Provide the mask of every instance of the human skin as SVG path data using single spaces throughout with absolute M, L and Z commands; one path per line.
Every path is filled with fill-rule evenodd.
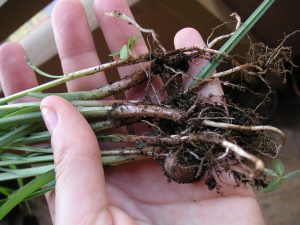
M 258 204 L 251 188 L 244 186 L 234 188 L 229 177 L 222 177 L 226 181 L 222 187 L 223 195 L 208 190 L 206 185 L 202 181 L 192 184 L 178 184 L 170 181 L 164 176 L 160 165 L 150 160 L 105 169 L 105 176 L 101 161 L 99 145 L 94 134 L 86 121 L 74 108 L 71 104 L 59 97 L 51 96 L 44 99 L 41 103 L 42 112 L 48 129 L 52 135 L 51 142 L 54 151 L 56 178 L 56 189 L 46 196 L 53 223 L 57 225 L 107 225 L 156 224 L 163 225 L 202 224 L 259 225 L 264 223 Z M 55 38 L 64 73 L 70 72 L 96 65 L 100 63 L 87 22 L 84 10 L 79 0 L 59 0 L 54 9 L 52 19 Z M 25 64 L 23 58 L 26 53 L 17 43 L 8 43 L 0 46 L 0 76 L 5 96 L 38 85 L 34 72 Z M 111 52 L 116 52 L 132 36 L 138 33 L 136 28 L 114 18 L 104 16 L 104 12 L 109 12 L 116 9 L 132 16 L 125 0 L 95 0 L 94 9 L 109 48 Z M 90 90 L 108 84 L 104 75 L 96 74 L 91 76 L 72 81 L 67 84 L 68 91 Z M 191 28 L 185 28 L 177 33 L 174 39 L 175 48 L 187 46 L 196 46 L 203 47 L 204 43 L 199 33 Z M 206 96 L 212 94 L 219 97 L 223 94 L 220 84 L 216 82 L 208 85 L 201 90 L 201 95 Z M 144 95 L 144 85 L 127 90 L 126 95 L 128 99 L 134 99 Z M 200 61 L 194 61 L 188 73 L 194 76 L 206 62 Z M 147 52 L 144 40 L 138 40 L 134 49 L 137 54 Z M 136 67 L 119 68 L 120 77 L 124 77 L 138 68 Z M 157 79 L 154 83 L 154 87 L 160 87 L 161 81 Z M 27 97 L 17 101 L 27 101 L 32 100 Z

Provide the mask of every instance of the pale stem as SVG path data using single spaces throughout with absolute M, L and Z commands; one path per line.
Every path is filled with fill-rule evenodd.
M 183 116 L 185 115 L 184 112 L 178 109 L 173 109 L 168 107 L 162 106 L 142 104 L 128 104 L 116 105 L 118 104 L 110 106 L 88 107 L 77 106 L 77 110 L 85 117 L 88 119 L 90 118 L 105 119 L 109 118 L 113 119 L 118 118 L 123 118 L 150 117 L 166 119 L 171 120 L 175 122 L 182 122 Z M 18 115 L 14 115 L 6 118 L 0 118 L 0 125 L 12 127 L 21 124 L 30 123 L 34 123 L 42 121 L 42 115 L 40 111 L 34 112 L 26 113 Z
M 210 120 L 203 120 L 203 124 L 207 126 L 213 127 L 217 128 L 230 129 L 245 131 L 261 131 L 266 130 L 271 131 L 279 135 L 281 139 L 281 143 L 279 144 L 277 148 L 277 152 L 275 157 L 278 155 L 279 151 L 285 143 L 286 141 L 286 137 L 284 133 L 279 129 L 275 127 L 266 125 L 258 126 L 246 126 L 231 124 L 219 122 L 215 122 Z
M 44 84 L 28 89 L 25 90 L 11 95 L 0 99 L 0 105 L 2 105 L 9 102 L 24 96 L 31 92 L 39 92 L 65 83 L 69 81 L 100 72 L 113 67 L 122 65 L 126 62 L 124 61 L 119 60 L 119 61 L 110 62 L 85 69 L 67 74 L 62 77 Z
M 30 93 L 27 95 L 35 97 L 43 98 L 50 95 L 56 95 L 64 98 L 71 101 L 74 100 L 90 100 L 101 99 L 112 95 L 121 91 L 127 90 L 128 89 L 136 85 L 141 83 L 147 79 L 147 77 L 144 71 L 138 71 L 132 75 L 124 78 L 111 84 L 94 90 L 86 91 L 82 91 L 66 93 Z
M 213 74 L 213 75 L 209 77 L 212 78 L 218 78 L 229 75 L 238 71 L 239 71 L 250 68 L 252 69 L 256 69 L 257 70 L 261 73 L 263 73 L 263 69 L 260 67 L 256 65 L 250 64 L 243 64 L 245 65 L 240 65 L 233 68 L 229 69 L 228 70 Z
M 257 157 L 253 155 L 248 153 L 240 147 L 237 145 L 225 140 L 224 139 L 221 143 L 221 144 L 226 150 L 228 149 L 234 152 L 238 155 L 243 157 L 251 161 L 255 164 L 255 169 L 260 172 L 261 172 L 265 169 L 263 161 Z

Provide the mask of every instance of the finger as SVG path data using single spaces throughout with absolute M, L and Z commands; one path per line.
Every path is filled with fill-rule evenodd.
M 26 55 L 25 51 L 19 44 L 10 42 L 10 43 L 3 44 L 0 48 L 0 78 L 4 94 L 7 96 L 23 90 L 31 88 L 38 85 L 37 79 L 33 70 L 29 68 L 24 59 Z M 28 97 L 24 97 L 13 102 L 18 102 L 33 101 L 35 98 Z
M 205 47 L 205 44 L 201 36 L 198 31 L 192 28 L 185 28 L 181 30 L 175 35 L 174 42 L 175 48 L 181 48 L 195 46 L 201 48 Z M 210 82 L 202 88 L 201 89 L 199 93 L 204 97 L 208 97 L 212 95 L 214 95 L 213 100 L 217 102 L 222 102 L 222 96 L 224 95 L 220 82 L 218 80 Z M 190 76 L 184 78 L 184 89 L 188 89 L 192 83 L 193 79 L 206 64 L 208 60 L 202 59 L 194 59 L 190 64 L 190 68 L 187 73 Z
M 92 35 L 90 30 L 88 24 L 84 8 L 79 0 L 62 0 L 57 2 L 52 15 L 52 21 L 55 39 L 59 55 L 64 73 L 72 72 L 100 64 L 100 62 L 95 47 Z M 71 81 L 66 84 L 69 91 L 89 90 L 94 89 L 107 84 L 107 81 L 103 73 L 97 73 L 97 74 Z
M 133 19 L 133 17 L 126 0 L 117 0 L 113 1 L 109 0 L 95 0 L 94 7 L 95 13 L 109 48 L 112 53 L 119 51 L 124 44 L 127 44 L 128 39 L 136 35 L 142 35 L 137 28 L 117 18 L 113 18 L 105 15 L 106 12 L 111 12 L 115 10 L 121 11 Z M 133 99 L 143 97 L 146 85 L 144 84 L 131 89 L 125 93 L 128 99 Z M 141 64 L 136 66 L 124 67 L 118 69 L 121 78 L 129 75 L 138 70 L 142 69 L 143 67 Z M 135 42 L 134 47 L 134 51 L 137 55 L 149 52 L 143 38 L 142 38 Z M 161 80 L 157 78 L 152 80 L 154 88 L 158 89 L 162 84 Z
M 48 206 L 48 208 L 52 222 L 53 224 L 57 224 L 55 222 L 55 190 L 51 190 L 51 191 L 45 194 L 45 196 Z
M 108 210 L 103 169 L 101 165 L 101 158 L 97 140 L 88 123 L 72 105 L 62 98 L 52 96 L 44 99 L 41 104 L 42 114 L 48 129 L 52 135 L 51 142 L 54 154 L 56 177 L 55 202 L 55 222 L 58 224 L 85 224 L 78 222 L 89 217 L 95 217 L 96 215 L 103 219 L 109 220 L 102 224 L 108 224 L 111 219 L 110 214 Z

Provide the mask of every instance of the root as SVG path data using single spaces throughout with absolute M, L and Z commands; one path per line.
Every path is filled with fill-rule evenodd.
M 235 32 L 240 28 L 241 24 L 241 20 L 240 16 L 236 13 L 232 13 L 230 16 L 235 18 L 236 22 L 236 26 L 234 32 L 232 32 L 229 34 L 223 35 L 216 38 L 210 42 L 208 42 L 210 38 L 213 34 L 215 30 L 214 28 L 213 31 L 209 37 L 208 36 L 207 44 L 208 48 L 212 48 L 216 43 L 220 41 L 228 38 L 234 35 Z M 221 27 L 223 25 L 222 23 Z M 218 27 L 220 27 L 219 25 Z

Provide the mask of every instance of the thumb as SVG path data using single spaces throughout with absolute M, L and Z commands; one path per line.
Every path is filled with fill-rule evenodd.
M 105 187 L 105 182 L 103 170 L 101 163 L 100 152 L 99 146 L 96 138 L 88 123 L 72 105 L 60 97 L 51 96 L 44 99 L 41 103 L 41 109 L 46 126 L 52 135 L 51 142 L 54 156 L 56 177 L 55 200 L 55 218 L 53 218 L 56 224 L 85 224 L 89 221 L 96 219 L 101 221 L 100 217 L 107 221 L 102 224 L 108 224 L 111 217 L 109 213 Z

